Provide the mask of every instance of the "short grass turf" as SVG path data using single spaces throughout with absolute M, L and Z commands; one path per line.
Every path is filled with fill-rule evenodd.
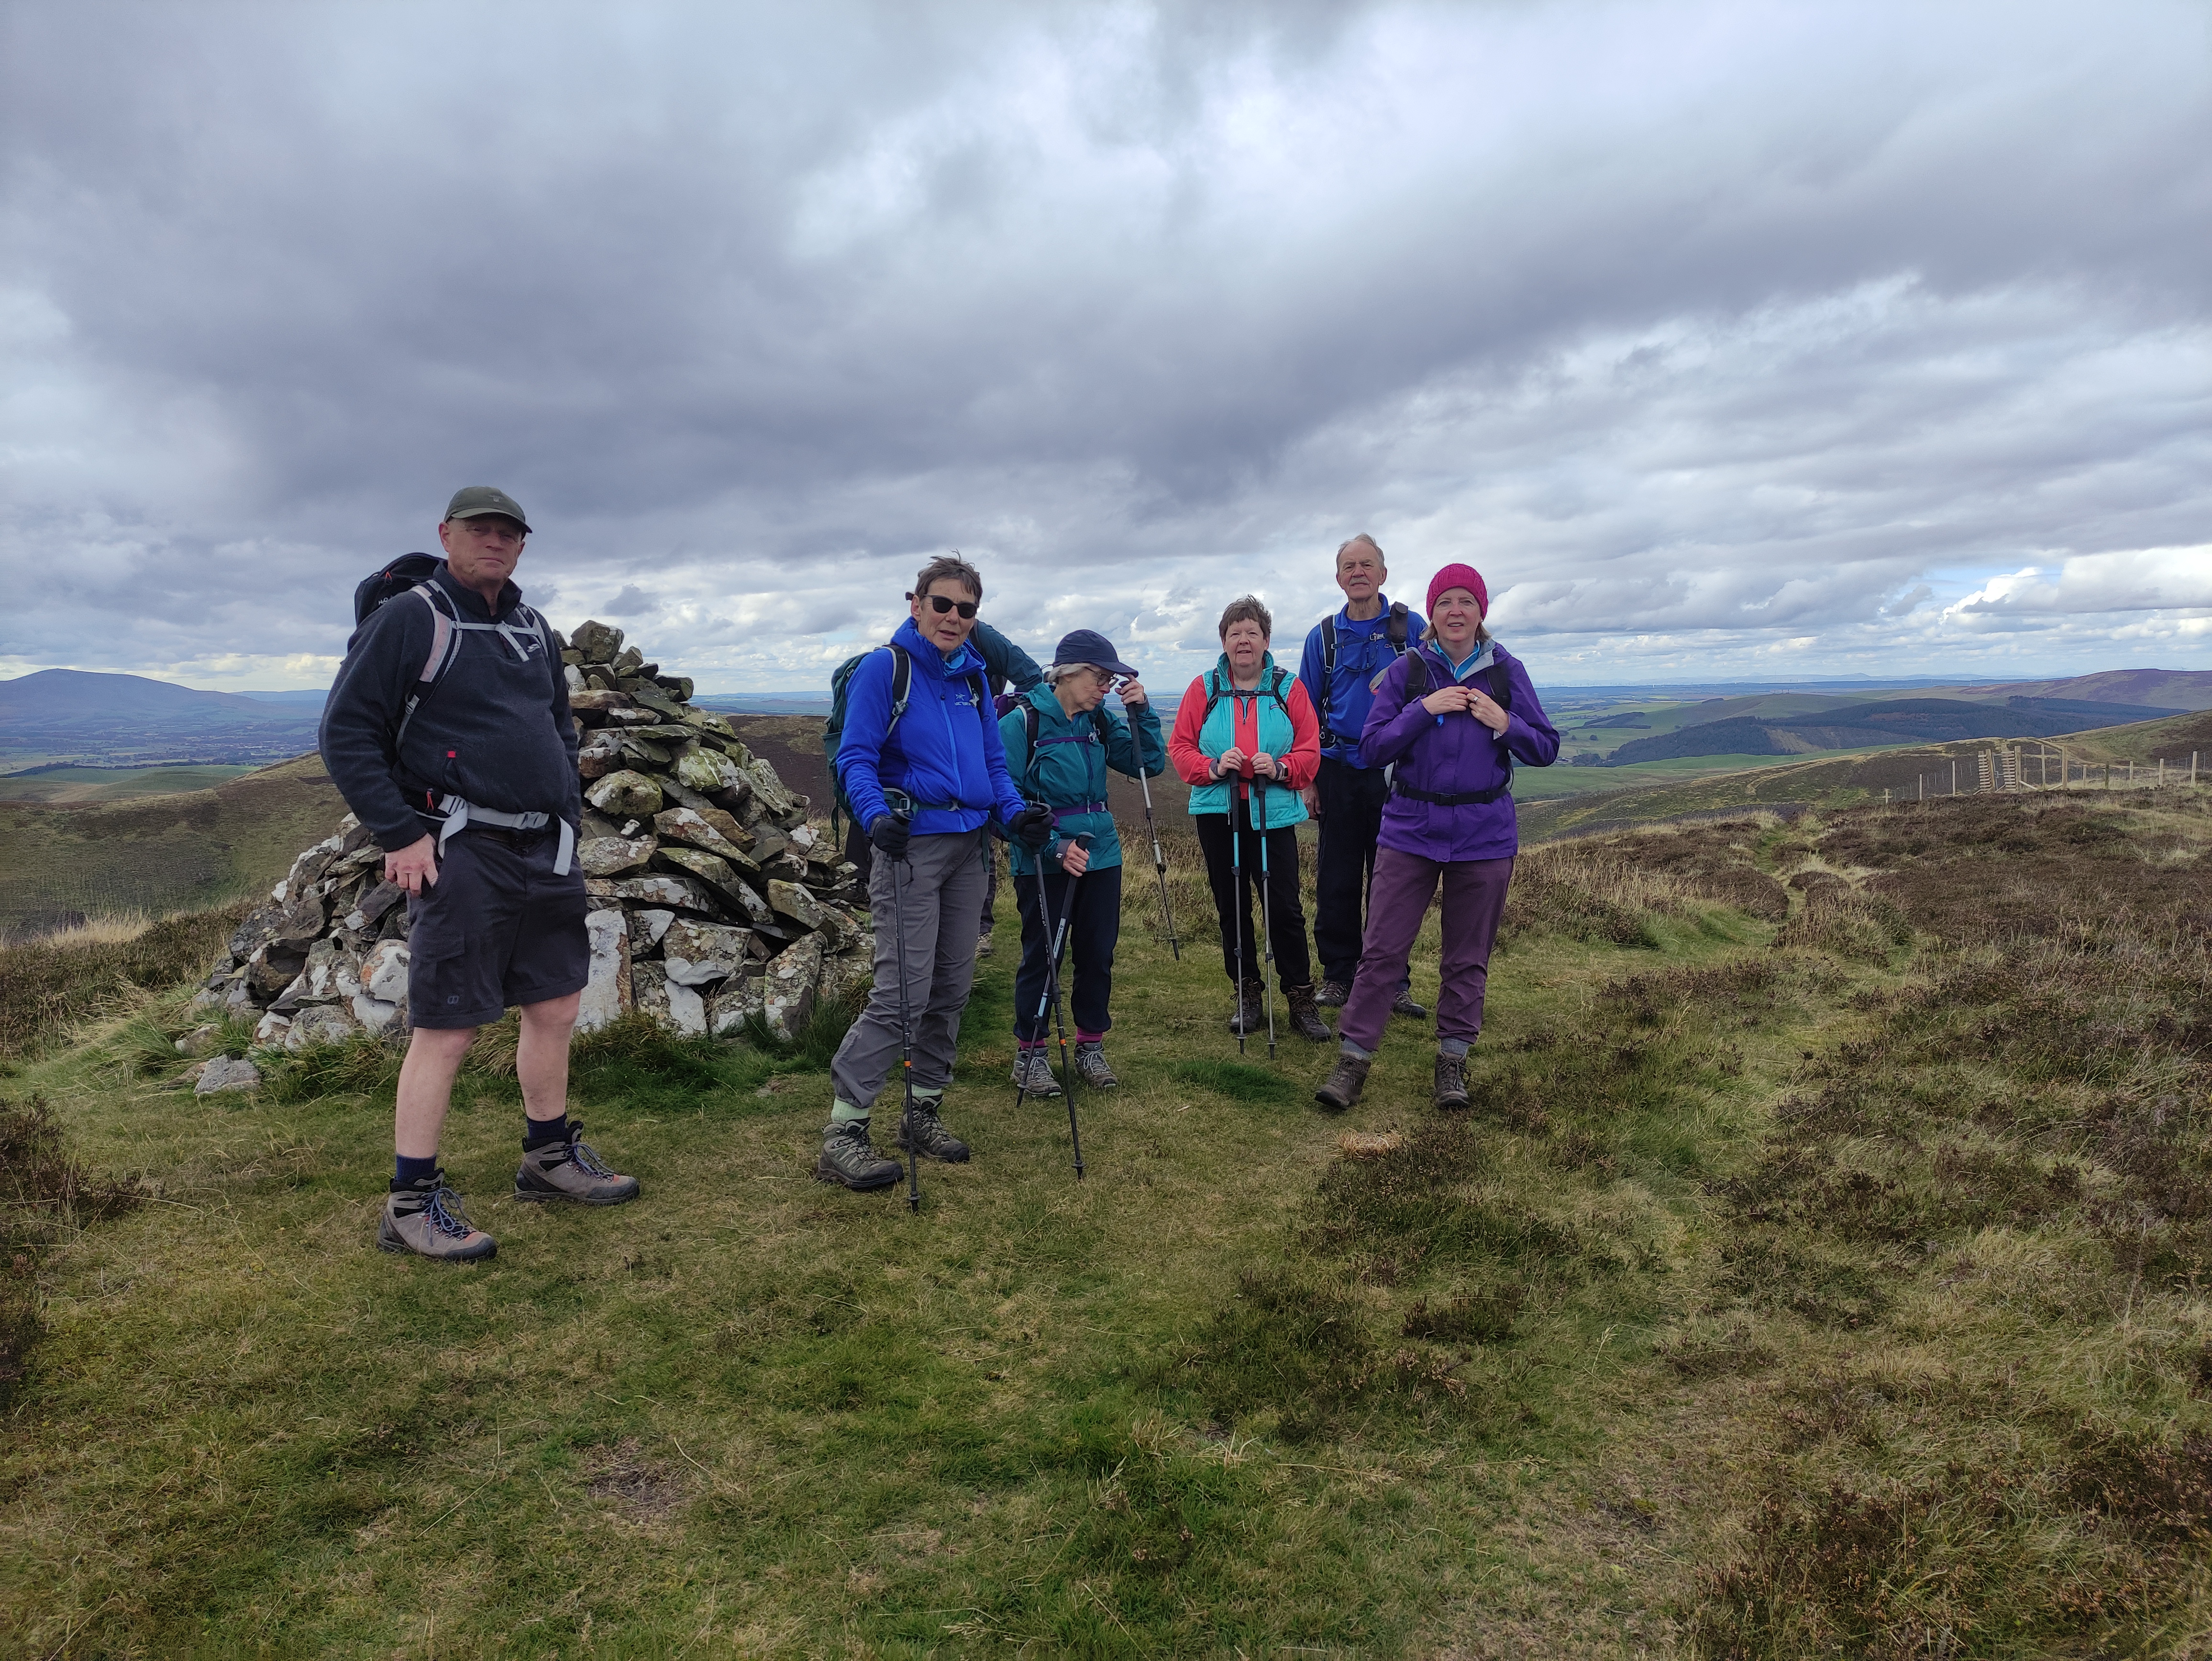
M 1130 881 L 1110 1050 L 1124 1087 L 1080 1099 L 1087 1177 L 1075 1181 L 1060 1104 L 1012 1104 L 1011 916 L 980 977 L 946 1116 L 977 1159 L 923 1170 L 923 1208 L 823 1188 L 807 1175 L 828 1104 L 818 1058 L 641 1042 L 582 1057 L 574 1110 L 646 1197 L 613 1212 L 538 1211 L 508 1200 L 520 1110 L 495 1068 L 467 1075 L 445 1158 L 499 1257 L 465 1269 L 380 1256 L 370 1245 L 389 1153 L 389 1093 L 376 1067 L 319 1064 L 246 1099 L 161 1090 L 181 997 L 143 997 L 3 1081 L 49 1104 L 84 1167 L 133 1179 L 143 1204 L 14 1238 L 46 1332 L 8 1409 L 0 1634 L 32 1655 L 1284 1654 L 1955 1656 L 2203 1653 L 2212 1512 L 2212 1318 L 2199 1290 L 2212 1245 L 2203 804 L 2173 796 L 2124 807 L 2043 799 L 1593 838 L 1524 858 L 1464 1116 L 1431 1110 L 1427 1029 L 1396 1022 L 1360 1108 L 1330 1120 L 1310 1103 L 1330 1053 L 1289 1038 L 1238 1046 L 1186 837 L 1174 843 L 1182 961 L 1156 929 L 1158 887 Z

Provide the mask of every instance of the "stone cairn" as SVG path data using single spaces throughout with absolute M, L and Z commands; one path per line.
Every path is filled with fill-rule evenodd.
M 592 1031 L 635 1009 L 679 1034 L 733 1034 L 757 1013 L 777 1037 L 794 1037 L 820 1001 L 848 998 L 872 979 L 872 933 L 857 871 L 806 824 L 807 799 L 787 791 L 769 763 L 751 754 L 726 717 L 691 705 L 692 679 L 662 674 L 617 629 L 587 621 L 560 646 L 578 731 L 585 804 L 576 855 L 586 879 L 591 969 L 578 1026 Z M 409 910 L 402 891 L 380 878 L 384 852 L 349 813 L 331 837 L 300 854 L 287 877 L 233 934 L 227 962 L 202 987 L 193 1007 L 258 1019 L 257 1042 L 294 1050 L 363 1033 L 398 1037 L 406 1032 Z

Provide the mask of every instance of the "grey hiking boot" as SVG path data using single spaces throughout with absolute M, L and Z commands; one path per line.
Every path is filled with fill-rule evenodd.
M 1358 1101 L 1371 1065 L 1371 1058 L 1364 1059 L 1346 1055 L 1340 1055 L 1328 1080 L 1316 1090 L 1315 1098 L 1323 1108 L 1331 1111 L 1346 1111 Z
M 1319 1001 L 1313 986 L 1285 986 L 1290 1029 L 1299 1036 L 1315 1043 L 1328 1043 L 1334 1036 L 1320 1015 L 1316 1006 Z
M 458 1196 L 446 1183 L 442 1168 L 424 1183 L 389 1194 L 377 1233 L 377 1247 L 388 1252 L 410 1252 L 440 1261 L 458 1262 L 489 1258 L 496 1253 L 495 1238 L 472 1227 L 463 1211 Z
M 1391 1014 L 1415 1019 L 1427 1019 L 1430 1012 L 1427 1007 L 1418 1002 L 1413 996 L 1409 989 L 1402 989 L 1396 995 L 1391 1006 Z
M 641 1189 L 637 1178 L 612 1172 L 581 1139 L 582 1125 L 571 1120 L 568 1140 L 526 1150 L 515 1177 L 515 1199 L 526 1202 L 566 1201 L 592 1206 L 617 1205 L 637 1197 Z
M 1320 1006 L 1328 1007 L 1341 1007 L 1348 999 L 1350 989 L 1348 983 L 1333 979 L 1325 979 L 1320 985 L 1316 994 L 1315 1001 Z
M 1115 1088 L 1120 1082 L 1104 1057 L 1101 1041 L 1078 1042 L 1074 1054 L 1074 1064 L 1077 1072 L 1087 1087 L 1096 1090 Z
M 942 1124 L 936 1103 L 917 1097 L 901 1129 L 897 1145 L 902 1149 L 947 1163 L 965 1163 L 971 1158 L 969 1146 L 952 1135 Z
M 1262 1007 L 1263 986 L 1260 981 L 1251 980 L 1242 984 L 1237 1007 L 1229 1023 L 1229 1029 L 1232 1033 L 1243 1035 L 1264 1031 L 1265 1017 Z
M 994 949 L 993 935 L 987 932 L 979 936 L 976 950 L 976 957 L 981 958 L 992 956 Z
M 1465 1078 L 1467 1056 L 1439 1053 L 1435 1062 L 1434 1106 L 1443 1110 L 1466 1110 L 1471 1104 Z
M 872 1147 L 867 1120 L 833 1122 L 825 1130 L 823 1148 L 813 1172 L 818 1180 L 839 1183 L 853 1190 L 869 1191 L 896 1184 L 902 1172 L 899 1161 L 878 1156 Z
M 1061 1086 L 1054 1074 L 1045 1047 L 1039 1046 L 1018 1050 L 1012 1074 L 1012 1081 L 1029 1096 L 1046 1098 L 1061 1095 Z

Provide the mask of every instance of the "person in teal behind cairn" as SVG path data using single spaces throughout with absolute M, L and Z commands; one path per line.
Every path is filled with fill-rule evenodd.
M 1047 914 L 1056 929 L 1063 917 L 1073 970 L 1070 1004 L 1076 1027 L 1075 1068 L 1086 1086 L 1103 1089 L 1118 1083 L 1103 1055 L 1103 1042 L 1110 1026 L 1111 973 L 1121 917 L 1122 851 L 1108 800 L 1108 770 L 1157 776 L 1165 769 L 1160 723 L 1133 667 L 1120 660 L 1111 642 L 1096 630 L 1080 630 L 1062 638 L 1043 679 L 1001 719 L 1000 729 L 1010 771 L 1028 802 L 1050 810 L 1054 828 L 1051 842 L 1036 852 L 1016 843 L 1010 856 L 1022 924 L 1023 952 L 1015 991 L 1016 1059 L 1012 1081 L 1032 1096 L 1059 1095 L 1047 1057 L 1048 1013 L 1039 1018 L 1053 949 Z M 1100 707 L 1117 684 L 1127 718 Z

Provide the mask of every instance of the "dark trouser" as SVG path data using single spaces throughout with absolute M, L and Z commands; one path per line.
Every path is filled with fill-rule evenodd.
M 1320 818 L 1314 937 L 1323 979 L 1350 987 L 1360 961 L 1364 935 L 1363 914 L 1368 902 L 1383 809 L 1390 793 L 1384 770 L 1359 768 L 1323 757 L 1316 780 Z
M 1249 982 L 1264 977 L 1248 889 L 1259 886 L 1261 871 L 1261 836 L 1245 823 L 1237 836 L 1236 858 L 1242 863 L 1242 884 L 1234 868 L 1228 814 L 1194 815 L 1221 928 L 1225 972 L 1235 981 L 1241 933 L 1243 975 Z M 1311 971 L 1298 880 L 1298 846 L 1294 827 L 1280 827 L 1265 834 L 1267 869 L 1267 902 L 1278 974 L 1283 985 L 1299 986 L 1310 983 Z
M 864 888 L 869 884 L 872 869 L 873 844 L 855 819 L 848 819 L 843 852 L 844 860 L 855 865 L 858 869 L 859 880 Z
M 1120 925 L 1122 867 L 1092 867 L 1078 879 L 1054 865 L 1043 878 L 1043 897 L 1057 928 L 1073 890 L 1073 913 L 1067 922 L 1063 956 L 1073 958 L 1073 981 L 1062 977 L 1076 1032 L 1094 1037 L 1109 1031 L 1112 966 Z M 1048 939 L 1040 904 L 1040 878 L 1018 873 L 1012 879 L 1022 923 L 1023 956 L 1015 984 L 1015 1031 L 1018 1042 L 1039 1042 L 1049 1036 L 1052 1014 L 1048 1005 L 1041 1020 L 1038 1009 L 1048 986 Z
M 1387 847 L 1378 850 L 1365 940 L 1358 972 L 1339 1023 L 1339 1037 L 1370 1054 L 1378 1048 L 1417 934 L 1441 879 L 1442 980 L 1436 1013 L 1438 1040 L 1470 1044 L 1480 1032 L 1487 969 L 1510 883 L 1514 858 L 1439 863 Z

